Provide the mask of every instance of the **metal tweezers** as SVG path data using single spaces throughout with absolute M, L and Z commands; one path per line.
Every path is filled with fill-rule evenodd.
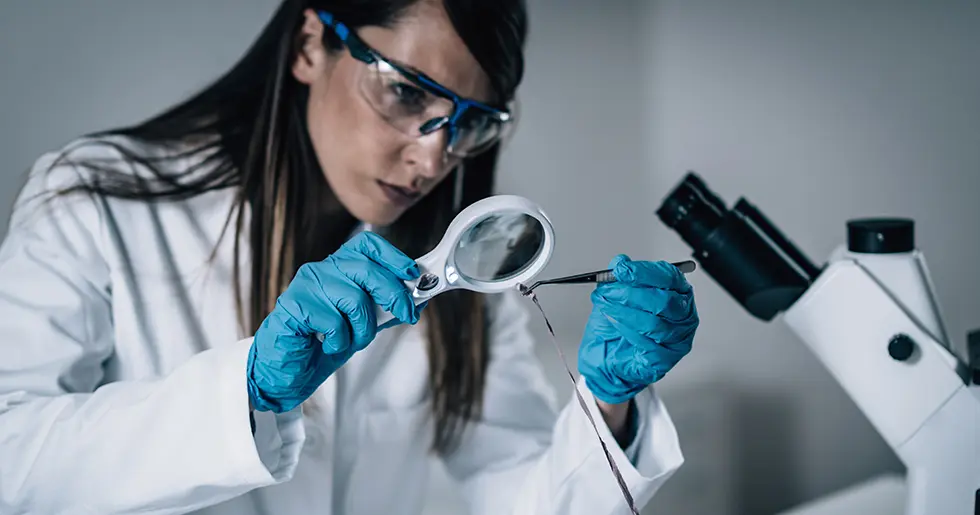
M 549 284 L 572 284 L 595 283 L 603 283 L 616 281 L 612 269 L 597 271 L 574 275 L 566 276 L 558 278 L 538 281 L 528 288 L 522 288 L 521 292 L 525 295 L 530 294 L 533 290 L 539 286 Z M 696 262 L 692 260 L 670 263 L 681 270 L 681 272 L 686 274 L 695 271 L 697 267 Z

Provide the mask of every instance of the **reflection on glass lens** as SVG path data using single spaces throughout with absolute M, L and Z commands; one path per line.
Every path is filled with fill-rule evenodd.
M 462 236 L 456 247 L 454 259 L 457 271 L 463 276 L 471 280 L 486 282 L 506 280 L 519 274 L 531 265 L 542 249 L 544 242 L 544 229 L 539 221 L 523 212 L 493 213 L 470 227 Z

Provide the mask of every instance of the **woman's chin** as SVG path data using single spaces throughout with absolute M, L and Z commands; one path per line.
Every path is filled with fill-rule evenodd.
M 404 209 L 395 206 L 387 205 L 377 202 L 364 202 L 359 205 L 348 207 L 348 211 L 361 223 L 368 224 L 377 227 L 386 227 L 394 223 L 404 213 Z
M 371 184 L 365 191 L 339 190 L 337 194 L 338 200 L 351 215 L 362 223 L 378 227 L 385 227 L 394 223 L 415 203 L 415 199 L 405 199 L 393 194 L 376 184 Z

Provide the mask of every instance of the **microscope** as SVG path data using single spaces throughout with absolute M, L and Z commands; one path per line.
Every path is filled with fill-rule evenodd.
M 980 330 L 968 336 L 968 359 L 964 362 L 952 351 L 924 256 L 915 246 L 913 220 L 897 218 L 866 218 L 847 221 L 847 242 L 838 247 L 821 267 L 817 267 L 754 206 L 742 197 L 730 210 L 696 173 L 691 172 L 668 194 L 656 215 L 688 244 L 702 269 L 755 318 L 768 322 L 781 314 L 782 321 L 805 343 L 841 386 L 907 468 L 905 515 L 980 515 Z

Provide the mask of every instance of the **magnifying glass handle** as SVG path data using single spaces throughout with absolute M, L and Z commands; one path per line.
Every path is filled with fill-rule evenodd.
M 447 246 L 439 245 L 427 254 L 415 260 L 420 270 L 420 275 L 418 279 L 403 282 L 410 293 L 416 306 L 422 304 L 449 287 L 447 280 L 440 271 L 445 270 L 448 257 Z M 376 317 L 379 330 L 396 325 L 400 322 L 390 313 L 386 311 L 380 306 L 376 306 Z
M 394 325 L 398 323 L 398 322 L 392 314 L 384 310 L 380 305 L 376 305 L 376 314 L 378 329 L 378 331 Z
M 380 305 L 376 305 L 376 314 L 378 329 L 378 331 L 400 324 L 401 322 L 395 318 L 392 314 L 384 310 Z M 421 304 L 425 299 L 415 298 L 415 304 L 417 305 Z
M 405 281 L 404 283 L 407 289 L 411 292 L 415 306 L 417 306 L 430 299 L 433 296 L 428 294 L 425 290 L 419 291 L 423 288 L 428 286 L 431 279 L 432 274 L 423 273 L 420 279 L 412 281 Z M 401 323 L 390 313 L 384 310 L 380 305 L 375 305 L 378 331 Z
M 392 314 L 384 310 L 380 305 L 376 305 L 376 316 L 378 328 L 379 331 L 383 329 L 397 325 L 401 322 L 395 318 Z M 414 304 L 417 306 L 428 300 L 432 297 L 423 298 L 423 297 L 414 296 Z M 409 286 L 414 290 L 414 283 Z

